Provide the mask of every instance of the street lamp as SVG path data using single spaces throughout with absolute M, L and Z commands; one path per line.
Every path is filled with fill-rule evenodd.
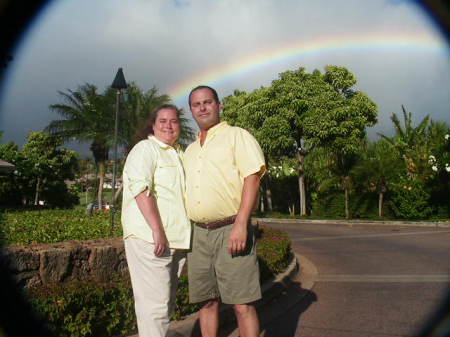
M 114 136 L 114 143 L 113 147 L 114 151 L 113 156 L 114 160 L 113 167 L 112 186 L 111 215 L 111 235 L 114 229 L 115 223 L 115 215 L 116 211 L 115 198 L 116 173 L 117 167 L 117 148 L 118 126 L 118 119 L 119 111 L 120 97 L 122 90 L 127 88 L 127 85 L 124 76 L 122 68 L 119 68 L 117 72 L 111 87 L 117 90 L 116 95 L 115 123 Z

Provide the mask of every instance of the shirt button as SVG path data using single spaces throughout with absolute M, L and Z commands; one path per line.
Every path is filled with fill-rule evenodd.
M 197 201 L 197 204 L 200 204 L 200 201 Z
M 195 188 L 198 188 L 200 186 L 195 186 Z

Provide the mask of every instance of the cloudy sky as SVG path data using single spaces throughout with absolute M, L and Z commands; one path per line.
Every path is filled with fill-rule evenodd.
M 222 97 L 231 94 L 234 89 L 250 91 L 261 86 L 267 86 L 283 71 L 305 67 L 309 73 L 316 68 L 322 70 L 328 64 L 347 66 L 359 79 L 357 89 L 366 92 L 379 106 L 379 124 L 368 132 L 373 139 L 378 131 L 388 134 L 393 131 L 389 118 L 392 112 L 400 113 L 402 103 L 412 113 L 416 121 L 429 114 L 436 120 L 444 120 L 450 123 L 450 49 L 429 16 L 410 0 L 348 0 L 340 1 L 318 0 L 62 0 L 52 2 L 41 12 L 13 54 L 14 59 L 7 68 L 7 79 L 0 100 L 0 129 L 5 132 L 3 140 L 23 144 L 29 131 L 42 129 L 59 116 L 49 111 L 48 105 L 60 102 L 57 90 L 75 89 L 85 82 L 94 84 L 102 90 L 111 83 L 118 68 L 122 67 L 127 81 L 135 81 L 144 91 L 156 85 L 160 92 L 170 94 L 176 104 L 188 110 L 186 102 L 188 89 L 198 84 L 208 84 L 216 87 Z

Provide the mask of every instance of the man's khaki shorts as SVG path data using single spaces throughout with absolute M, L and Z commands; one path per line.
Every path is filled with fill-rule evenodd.
M 259 270 L 256 252 L 256 248 L 254 230 L 254 226 L 248 226 L 248 237 L 245 251 L 236 256 L 232 256 L 229 252 L 227 247 L 229 235 L 233 225 L 229 225 L 216 229 L 207 230 L 194 225 L 192 250 L 188 255 L 189 298 L 191 303 L 196 303 L 203 302 L 208 300 L 220 298 L 223 303 L 230 304 L 244 304 L 256 301 L 261 298 L 261 293 L 259 279 Z

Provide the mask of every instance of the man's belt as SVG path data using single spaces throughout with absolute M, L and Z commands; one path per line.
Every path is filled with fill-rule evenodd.
M 209 229 L 215 229 L 223 227 L 227 225 L 233 224 L 236 218 L 236 215 L 234 215 L 229 217 L 206 223 L 194 222 L 194 224 L 202 228 Z

